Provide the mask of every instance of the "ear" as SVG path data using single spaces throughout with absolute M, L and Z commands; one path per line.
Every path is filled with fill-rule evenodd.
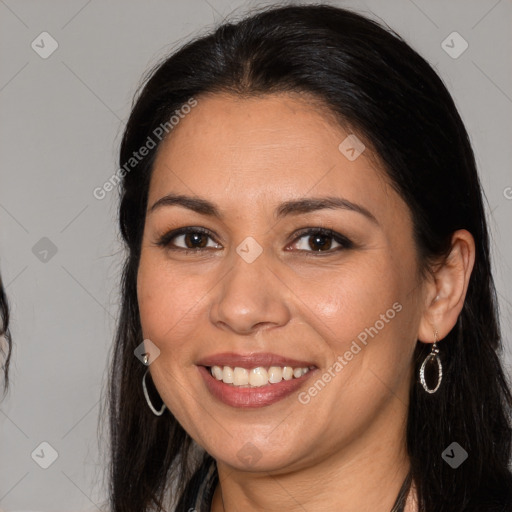
M 433 279 L 426 283 L 424 310 L 420 322 L 418 333 L 418 339 L 425 343 L 434 343 L 436 330 L 438 334 L 438 340 L 443 339 L 455 325 L 462 309 L 464 303 L 471 273 L 473 269 L 475 257 L 475 245 L 473 237 L 467 230 L 458 230 L 453 233 L 451 241 L 451 250 L 448 256 L 433 269 Z

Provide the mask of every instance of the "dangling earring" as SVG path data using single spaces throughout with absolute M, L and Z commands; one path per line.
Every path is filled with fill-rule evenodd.
M 439 355 L 439 349 L 436 344 L 438 340 L 438 333 L 435 329 L 435 340 L 430 354 L 427 355 L 421 366 L 420 371 L 420 380 L 422 385 L 424 389 L 427 393 L 432 394 L 436 392 L 439 388 L 442 380 L 442 366 L 441 361 Z M 430 389 L 427 384 L 425 378 L 424 374 L 426 365 L 431 359 L 435 360 L 438 366 L 438 379 L 436 387 L 434 389 Z
M 152 412 L 157 416 L 161 416 L 165 410 L 167 405 L 163 404 L 162 406 L 160 410 L 161 411 L 157 411 L 154 406 L 153 406 L 149 397 L 146 385 L 145 379 L 147 374 L 149 370 L 149 367 L 144 374 L 142 381 L 144 395 L 148 405 Z M 146 355 L 145 354 L 144 359 L 145 364 L 147 364 L 148 360 L 148 356 Z

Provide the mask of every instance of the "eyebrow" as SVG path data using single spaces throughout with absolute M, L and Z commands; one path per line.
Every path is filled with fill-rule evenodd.
M 282 203 L 274 210 L 274 218 L 280 219 L 286 216 L 308 213 L 323 209 L 342 209 L 356 212 L 361 214 L 374 223 L 378 225 L 379 223 L 373 214 L 363 206 L 340 197 L 330 196 L 290 200 Z M 205 199 L 192 196 L 171 193 L 159 199 L 152 205 L 148 211 L 150 213 L 163 207 L 167 207 L 177 205 L 191 210 L 202 215 L 211 216 L 223 221 L 223 216 L 215 204 Z

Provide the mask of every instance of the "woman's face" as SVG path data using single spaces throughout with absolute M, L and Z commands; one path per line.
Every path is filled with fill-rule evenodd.
M 370 148 L 362 150 L 324 112 L 298 96 L 279 94 L 247 99 L 218 94 L 197 98 L 198 104 L 182 119 L 159 149 L 151 181 L 138 278 L 138 297 L 143 333 L 161 352 L 149 368 L 161 398 L 187 432 L 218 460 L 238 469 L 281 470 L 309 465 L 355 446 L 361 439 L 390 439 L 397 428 L 405 427 L 412 359 L 422 310 L 422 294 L 409 209 L 369 158 Z M 212 204 L 212 208 L 197 208 L 172 200 L 171 195 L 189 196 Z M 315 368 L 291 378 L 285 367 Z M 339 202 L 341 206 L 320 207 L 326 197 Z M 193 227 L 192 233 L 168 235 L 172 230 Z M 320 228 L 334 231 L 334 236 L 318 234 Z M 240 387 L 247 375 L 255 385 Z M 213 365 L 219 380 L 205 369 Z M 267 383 L 268 373 L 281 382 Z

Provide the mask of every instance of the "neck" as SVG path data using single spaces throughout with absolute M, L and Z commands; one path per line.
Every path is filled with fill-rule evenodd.
M 360 512 L 365 509 L 374 512 L 391 512 L 410 467 L 405 447 L 405 437 L 406 411 L 395 405 L 379 424 L 389 426 L 390 419 L 394 414 L 394 424 L 400 414 L 400 426 L 391 432 L 375 425 L 347 446 L 318 461 L 298 469 L 287 471 L 282 469 L 278 472 L 244 472 L 217 461 L 219 484 L 214 493 L 211 512 L 232 512 L 238 510 L 249 512 L 262 510 L 300 512 L 307 510 L 335 510 L 339 512 Z M 407 500 L 404 512 L 418 512 L 413 484 Z

